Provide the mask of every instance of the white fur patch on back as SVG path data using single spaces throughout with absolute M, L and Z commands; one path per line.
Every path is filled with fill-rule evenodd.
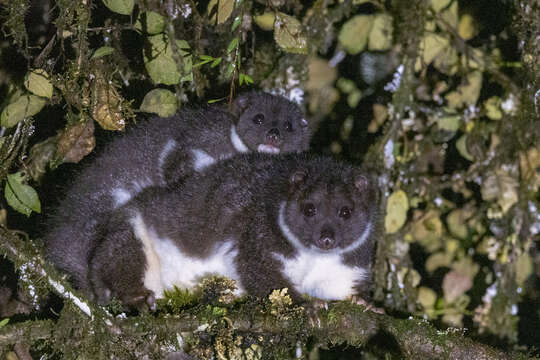
M 233 146 L 236 150 L 237 151 L 241 153 L 245 153 L 250 152 L 248 148 L 241 139 L 237 133 L 234 125 L 231 126 L 230 137 Z
M 111 191 L 111 196 L 112 194 L 114 205 L 113 203 L 114 208 L 116 208 L 128 202 L 131 198 L 131 194 L 126 189 L 120 188 L 116 188 Z
M 315 248 L 304 246 L 292 232 L 285 222 L 284 214 L 285 210 L 285 201 L 280 206 L 278 222 L 283 235 L 297 250 L 297 254 L 291 258 L 286 258 L 281 254 L 273 253 L 274 257 L 283 263 L 283 274 L 290 280 L 297 291 L 325 300 L 342 300 L 349 296 L 354 294 L 354 286 L 365 280 L 368 272 L 365 268 L 343 264 L 342 255 L 357 248 L 365 242 L 371 230 L 371 224 L 369 224 L 362 235 L 354 242 L 345 249 L 334 249 L 328 252 L 324 252 Z
M 132 188 L 128 190 L 127 188 L 121 187 L 116 187 L 111 190 L 111 195 L 113 198 L 113 208 L 117 208 L 123 205 L 129 201 L 133 197 L 140 192 L 146 187 L 152 186 L 153 182 L 148 178 L 146 178 L 141 181 L 132 181 Z
M 170 153 L 175 149 L 177 144 L 175 140 L 171 139 L 165 144 L 158 158 L 158 163 L 160 172 L 162 172 L 165 162 Z M 163 174 L 161 174 L 161 178 L 163 182 L 164 183 L 165 183 Z
M 198 149 L 191 150 L 194 158 L 194 167 L 195 171 L 200 171 L 205 168 L 209 166 L 214 164 L 216 161 L 216 159 L 208 154 L 208 153 L 202 150 Z
M 150 290 L 154 291 L 156 298 L 163 298 L 163 292 L 176 286 L 182 288 L 191 288 L 198 284 L 202 277 L 210 275 L 221 275 L 237 281 L 237 293 L 243 292 L 234 262 L 239 250 L 235 249 L 232 241 L 227 241 L 216 245 L 210 256 L 206 258 L 196 258 L 185 255 L 180 250 L 170 239 L 158 237 L 153 230 L 147 228 L 139 214 L 131 222 L 137 237 L 142 243 L 147 265 L 144 276 L 144 285 Z

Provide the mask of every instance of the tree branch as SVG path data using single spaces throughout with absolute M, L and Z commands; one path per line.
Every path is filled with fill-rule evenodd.
M 21 274 L 20 279 L 28 290 L 33 303 L 34 307 L 39 308 L 39 295 L 47 292 L 40 286 L 44 278 L 48 289 L 56 293 L 66 300 L 70 301 L 81 311 L 92 319 L 97 315 L 109 323 L 111 316 L 100 308 L 91 306 L 88 301 L 81 297 L 57 271 L 46 262 L 39 250 L 31 240 L 27 241 L 23 241 L 16 233 L 0 227 L 0 252 L 15 264 L 16 268 Z
M 277 313 L 261 303 L 239 302 L 240 306 L 228 308 L 216 316 L 208 316 L 208 307 L 200 306 L 188 310 L 179 315 L 161 314 L 157 317 L 146 314 L 135 317 L 122 317 L 114 318 L 104 310 L 81 297 L 47 264 L 32 243 L 24 241 L 12 232 L 0 227 L 0 252 L 14 262 L 19 270 L 29 276 L 22 276 L 20 280 L 37 289 L 36 279 L 45 280 L 48 287 L 81 310 L 75 313 L 76 318 L 58 325 L 51 320 L 28 321 L 0 328 L 0 347 L 24 341 L 30 343 L 42 339 L 56 339 L 69 333 L 73 344 L 87 345 L 89 336 L 95 336 L 91 343 L 97 343 L 104 332 L 116 337 L 119 348 L 136 347 L 143 352 L 154 351 L 165 348 L 165 343 L 170 343 L 175 334 L 208 332 L 214 327 L 226 327 L 233 332 L 259 335 L 281 336 L 289 334 L 297 340 L 313 337 L 322 345 L 345 342 L 353 346 L 365 346 L 376 335 L 382 333 L 393 337 L 406 358 L 423 357 L 427 359 L 501 359 L 510 358 L 507 354 L 448 331 L 438 331 L 426 321 L 413 319 L 396 319 L 390 316 L 368 311 L 362 306 L 343 301 L 332 303 L 328 309 L 320 309 L 315 312 L 306 312 L 301 307 L 286 308 Z M 77 331 L 87 320 L 89 315 L 92 320 L 89 325 L 96 331 Z M 149 346 L 144 340 L 150 336 L 160 340 Z M 274 344 L 262 342 L 262 346 L 270 352 Z

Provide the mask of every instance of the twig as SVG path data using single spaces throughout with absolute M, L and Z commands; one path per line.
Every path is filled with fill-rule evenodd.
M 71 302 L 85 314 L 93 320 L 95 315 L 99 315 L 99 318 L 104 319 L 107 324 L 111 323 L 111 316 L 99 307 L 92 306 L 90 303 L 76 293 L 66 281 L 58 274 L 56 270 L 49 266 L 43 258 L 39 251 L 32 242 L 24 242 L 14 233 L 4 228 L 0 227 L 0 252 L 6 256 L 13 262 L 18 265 L 18 269 L 21 273 L 20 280 L 27 283 L 31 288 L 35 289 L 36 287 L 32 279 L 45 279 L 49 289 L 53 291 L 65 299 Z
M 11 325 L 11 324 L 0 328 L 0 347 L 15 344 L 21 341 L 22 339 L 27 340 L 35 341 L 43 339 L 47 339 L 52 336 L 55 324 L 53 320 L 32 320 Z

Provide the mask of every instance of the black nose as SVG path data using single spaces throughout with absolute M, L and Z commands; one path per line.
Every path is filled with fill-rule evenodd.
M 273 128 L 268 131 L 267 136 L 266 136 L 269 141 L 275 144 L 279 142 L 280 137 L 280 133 L 278 129 L 277 128 Z
M 324 229 L 321 231 L 321 235 L 317 242 L 317 246 L 322 249 L 325 250 L 329 250 L 335 247 L 336 243 L 334 231 L 331 229 Z

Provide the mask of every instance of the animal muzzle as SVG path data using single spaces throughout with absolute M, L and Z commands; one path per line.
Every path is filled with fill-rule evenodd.
M 335 236 L 334 231 L 329 229 L 324 229 L 321 231 L 321 235 L 320 237 L 316 242 L 317 247 L 318 247 L 323 250 L 330 250 L 336 247 L 337 243 Z
M 280 146 L 282 141 L 279 130 L 276 128 L 271 128 L 267 133 L 265 137 L 265 143 L 258 146 L 258 151 L 260 152 L 271 153 L 276 154 L 280 152 Z

